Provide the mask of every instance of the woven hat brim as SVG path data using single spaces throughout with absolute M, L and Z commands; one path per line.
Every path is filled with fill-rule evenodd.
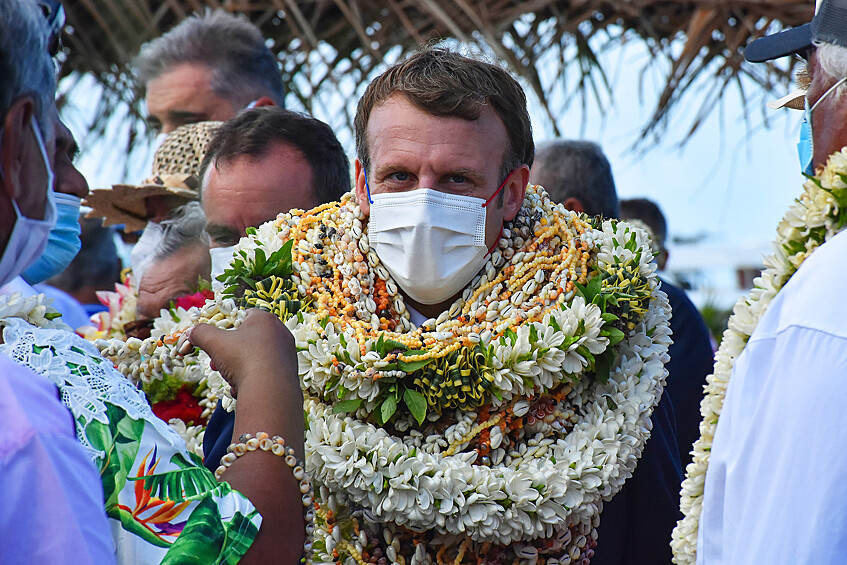
M 102 217 L 104 226 L 124 224 L 124 231 L 131 232 L 144 229 L 148 221 L 145 199 L 150 197 L 171 195 L 183 198 L 187 201 L 198 200 L 198 195 L 195 191 L 149 183 L 140 185 L 115 184 L 111 189 L 93 189 L 82 203 L 92 209 L 86 217 L 91 218 Z

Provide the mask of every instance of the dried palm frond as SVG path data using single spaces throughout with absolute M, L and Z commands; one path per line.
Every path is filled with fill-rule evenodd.
M 694 93 L 700 97 L 700 109 L 688 127 L 689 134 L 701 124 L 732 81 L 746 99 L 742 77 L 748 77 L 768 90 L 788 82 L 793 65 L 750 65 L 743 61 L 743 47 L 751 40 L 782 27 L 792 27 L 810 21 L 814 5 L 808 0 L 491 0 L 301 0 L 67 0 L 66 73 L 92 73 L 105 89 L 97 115 L 105 119 L 118 106 L 127 103 L 140 118 L 140 104 L 134 89 L 129 63 L 142 44 L 166 31 L 193 12 L 209 7 L 247 15 L 273 43 L 289 91 L 309 111 L 332 96 L 354 100 L 375 72 L 423 44 L 446 37 L 498 57 L 529 85 L 556 129 L 556 113 L 550 104 L 550 92 L 563 87 L 568 100 L 576 93 L 582 97 L 614 94 L 598 55 L 631 40 L 645 44 L 655 59 L 667 64 L 664 86 L 642 131 L 642 138 L 655 138 L 666 129 L 669 117 L 682 99 Z M 341 103 L 334 109 L 350 127 L 349 107 Z M 566 72 L 577 68 L 577 84 L 566 85 Z M 140 122 L 131 129 L 131 137 L 141 128 Z

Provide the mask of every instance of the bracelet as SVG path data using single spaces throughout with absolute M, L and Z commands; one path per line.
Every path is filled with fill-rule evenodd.
M 312 564 L 312 553 L 315 511 L 313 505 L 313 492 L 310 479 L 305 471 L 305 464 L 297 458 L 292 447 L 286 446 L 283 438 L 279 436 L 270 437 L 266 432 L 258 432 L 254 438 L 251 434 L 242 434 L 239 439 L 239 443 L 232 443 L 227 447 L 227 452 L 222 458 L 219 466 L 215 472 L 216 479 L 220 480 L 223 473 L 240 457 L 252 451 L 261 450 L 270 452 L 277 456 L 284 458 L 285 462 L 292 470 L 294 477 L 299 483 L 299 488 L 302 495 L 302 503 L 304 507 L 304 519 L 306 523 L 306 539 L 304 545 L 304 555 L 300 563 Z

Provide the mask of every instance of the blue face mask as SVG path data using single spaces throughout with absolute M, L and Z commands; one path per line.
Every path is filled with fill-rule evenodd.
M 801 170 L 805 175 L 812 176 L 814 175 L 812 160 L 813 158 L 813 143 L 810 112 L 807 107 L 806 116 L 801 124 L 800 131 L 800 138 L 797 144 L 798 157 L 800 161 Z
M 80 203 L 80 198 L 72 195 L 54 192 L 53 196 L 57 211 L 57 221 L 55 227 L 50 231 L 47 244 L 41 256 L 33 263 L 27 269 L 22 275 L 25 281 L 32 285 L 40 283 L 60 273 L 70 264 L 81 248 L 79 215 Z

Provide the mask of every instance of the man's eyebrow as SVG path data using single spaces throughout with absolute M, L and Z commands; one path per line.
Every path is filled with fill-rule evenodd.
M 212 240 L 219 243 L 235 244 L 240 240 L 241 236 L 240 232 L 227 225 L 219 223 L 209 223 L 206 227 L 206 231 Z
M 180 110 L 169 110 L 167 113 L 170 120 L 175 123 L 186 124 L 200 122 L 206 119 L 204 114 L 203 114 Z
M 451 176 L 455 175 L 464 176 L 478 182 L 481 182 L 485 180 L 485 175 L 479 171 L 474 169 L 466 168 L 458 168 L 460 169 L 451 170 L 446 173 L 445 172 L 445 176 Z

